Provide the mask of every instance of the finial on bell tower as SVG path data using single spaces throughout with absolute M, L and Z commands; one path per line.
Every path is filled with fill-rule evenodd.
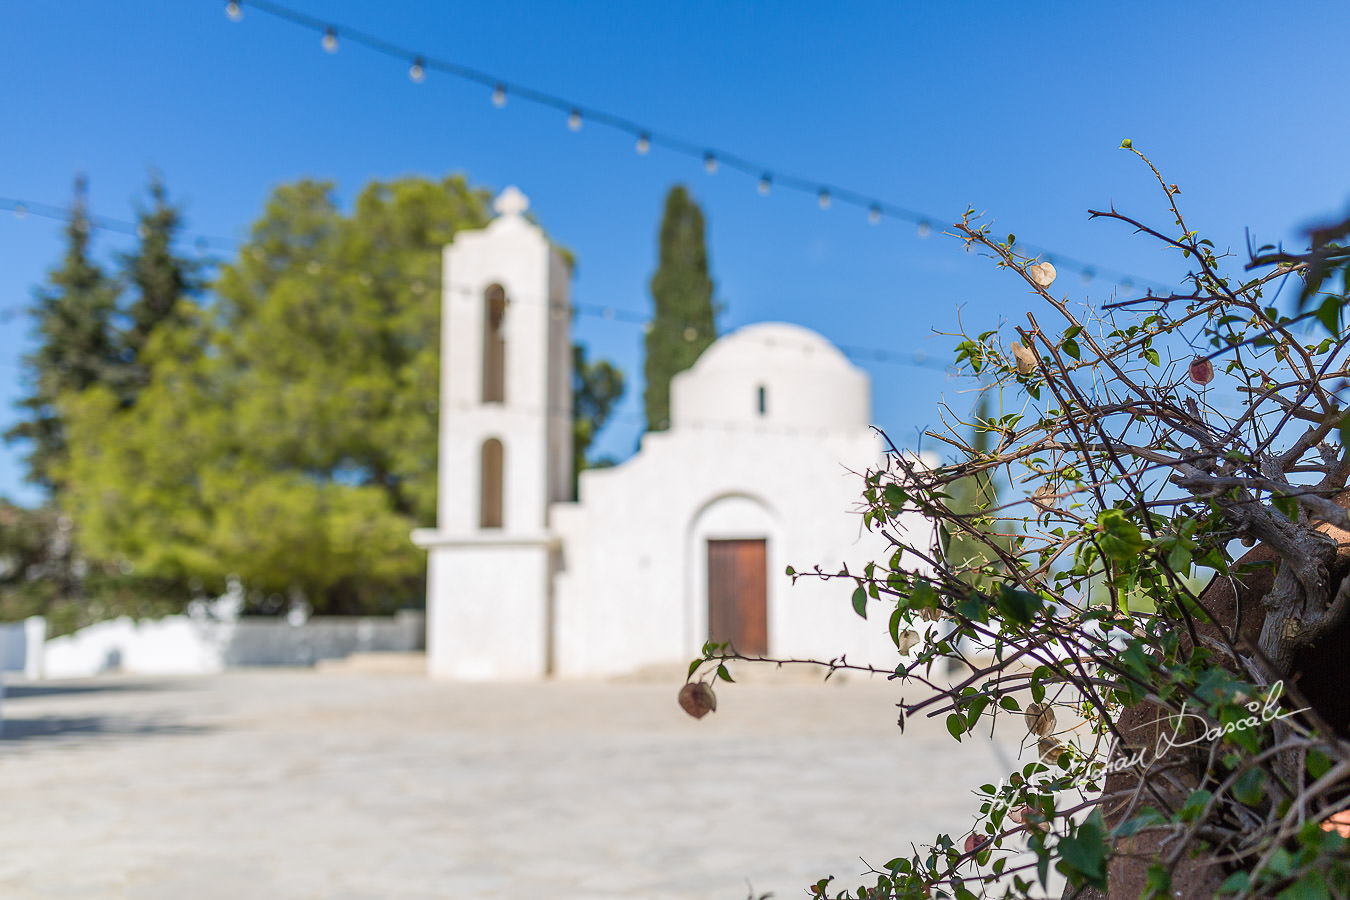
M 504 189 L 493 202 L 493 208 L 500 216 L 509 218 L 521 216 L 529 207 L 529 199 L 516 186 L 512 185 Z

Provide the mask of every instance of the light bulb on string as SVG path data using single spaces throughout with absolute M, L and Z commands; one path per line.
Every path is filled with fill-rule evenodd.
M 1082 273 L 1081 279 L 1084 284 L 1089 284 L 1095 276 L 1095 271 L 1090 268 L 1085 268 Z
M 569 130 L 576 132 L 580 130 L 582 126 L 582 117 L 580 111 L 575 108 L 570 110 L 567 121 L 567 126 Z
M 868 214 L 868 222 L 873 225 L 877 224 L 881 221 L 882 215 L 880 205 L 874 204 L 869 207 Z
M 929 222 L 925 220 L 921 220 L 917 225 L 916 231 L 917 235 L 920 239 L 927 239 L 931 234 L 931 226 Z
M 499 83 L 494 86 L 491 99 L 494 106 L 499 109 L 504 107 L 507 102 L 507 95 L 505 86 Z
M 766 196 L 770 193 L 772 180 L 770 175 L 766 173 L 761 176 L 758 182 L 757 188 L 758 192 L 761 196 Z
M 14 205 L 13 210 L 13 214 L 16 219 L 24 219 L 27 215 L 27 209 L 25 205 L 20 203 Z
M 324 50 L 329 53 L 335 53 L 338 48 L 338 41 L 336 31 L 331 27 L 327 27 L 321 40 L 321 44 Z
M 243 13 L 240 3 L 235 0 L 230 0 L 226 4 L 226 16 L 233 22 L 238 22 L 242 19 Z
M 417 57 L 413 61 L 409 69 L 409 77 L 415 83 L 423 83 L 426 74 L 425 63 L 421 57 Z
M 645 132 L 640 134 L 637 138 L 635 145 L 636 152 L 640 155 L 645 155 L 649 152 L 651 145 L 650 136 Z
M 716 156 L 710 152 L 704 154 L 704 165 L 705 171 L 709 174 L 715 174 L 718 168 L 718 162 Z
M 832 200 L 830 193 L 827 189 L 821 188 L 818 193 L 818 202 L 819 206 L 822 210 L 826 210 L 830 207 Z

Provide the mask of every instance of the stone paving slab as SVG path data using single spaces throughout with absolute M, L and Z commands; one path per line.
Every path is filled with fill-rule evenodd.
M 751 888 L 782 898 L 805 897 L 804 885 L 828 873 L 853 887 L 865 857 L 879 864 L 942 831 L 961 833 L 970 825 L 971 789 L 1002 776 L 1019 749 L 982 741 L 954 744 L 937 719 L 912 721 L 902 736 L 895 725 L 896 686 L 882 682 L 737 684 L 719 686 L 719 712 L 696 722 L 674 703 L 679 683 L 559 683 L 475 686 L 430 682 L 417 676 L 252 669 L 203 678 L 108 677 L 78 682 L 9 682 L 0 750 L 0 897 L 206 898 L 610 898 L 743 900 Z

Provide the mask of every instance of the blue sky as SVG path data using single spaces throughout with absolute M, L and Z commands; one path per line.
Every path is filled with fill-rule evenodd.
M 420 86 L 409 81 L 406 65 L 347 43 L 330 56 L 314 34 L 250 9 L 234 24 L 218 0 L 12 1 L 0 7 L 0 123 L 0 197 L 66 204 L 76 172 L 89 175 L 93 210 L 127 220 L 153 166 L 160 170 L 196 233 L 242 236 L 273 186 L 302 177 L 331 178 L 345 202 L 372 178 L 459 172 L 493 190 L 517 183 L 552 236 L 578 255 L 574 301 L 645 312 L 662 197 L 672 183 L 686 182 L 704 207 L 725 330 L 765 319 L 799 322 L 841 343 L 947 357 L 958 313 L 976 331 L 1022 315 L 1028 293 L 941 232 L 969 204 L 991 213 L 1003 230 L 1061 253 L 1166 282 L 1183 272 L 1180 262 L 1114 224 L 1088 223 L 1085 209 L 1110 204 L 1164 226 L 1162 198 L 1145 167 L 1118 146 L 1128 136 L 1177 184 L 1192 224 L 1240 253 L 1246 227 L 1261 239 L 1297 242 L 1302 226 L 1344 211 L 1350 192 L 1344 105 L 1338 101 L 1350 20 L 1339 4 L 1096 4 L 546 3 L 468 4 L 291 0 L 298 10 L 642 122 L 653 128 L 936 215 L 934 233 L 923 241 L 909 222 L 868 223 L 863 211 L 780 190 L 759 197 L 753 179 L 659 149 L 639 157 L 629 137 L 591 123 L 572 134 L 561 113 L 514 100 L 497 110 L 485 88 L 432 72 Z M 966 385 L 932 369 L 857 360 L 873 377 L 875 417 L 898 444 L 914 446 L 919 428 L 938 424 L 938 403 L 969 409 Z M 62 250 L 59 222 L 0 212 L 0 310 L 22 307 Z M 632 452 L 640 427 L 641 329 L 621 321 L 582 316 L 573 334 L 630 374 L 630 392 L 599 450 L 619 456 Z M 0 429 L 14 422 L 21 357 L 32 346 L 25 319 L 0 320 Z M 0 448 L 0 493 L 28 503 L 39 497 L 21 482 L 20 447 Z M 1115 284 L 1064 282 L 1075 299 L 1108 300 Z M 105 256 L 130 245 L 125 236 L 100 231 L 95 248 Z

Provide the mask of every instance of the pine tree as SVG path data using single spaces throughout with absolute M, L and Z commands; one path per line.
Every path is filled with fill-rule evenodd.
M 87 182 L 83 176 L 76 178 L 73 208 L 66 228 L 67 250 L 60 266 L 49 273 L 47 286 L 37 289 L 31 313 L 35 316 L 38 348 L 24 358 L 25 380 L 30 393 L 17 404 L 27 416 L 4 434 L 5 441 L 28 440 L 33 445 L 26 459 L 28 469 L 27 480 L 58 494 L 62 486 L 57 472 L 66 455 L 64 428 L 58 404 L 63 395 L 79 393 L 98 383 L 117 383 L 122 371 L 113 324 L 118 294 L 117 284 L 90 258 L 91 226 L 86 205 Z
M 675 374 L 690 367 L 716 336 L 713 296 L 714 284 L 710 277 L 703 214 L 683 185 L 676 185 L 667 194 L 659 238 L 659 264 L 650 285 L 655 307 L 652 325 L 646 339 L 644 403 L 648 430 L 657 431 L 670 428 L 670 381 Z
M 148 189 L 152 205 L 138 211 L 138 246 L 134 252 L 120 254 L 119 259 L 125 279 L 134 292 L 134 299 L 126 310 L 127 326 L 121 337 L 121 355 L 126 366 L 123 402 L 131 403 L 150 380 L 149 364 L 145 350 L 151 334 L 161 325 L 181 322 L 184 310 L 183 302 L 197 296 L 202 291 L 201 262 L 174 254 L 173 246 L 182 226 L 181 210 L 169 202 L 167 192 L 159 175 L 154 173 Z

